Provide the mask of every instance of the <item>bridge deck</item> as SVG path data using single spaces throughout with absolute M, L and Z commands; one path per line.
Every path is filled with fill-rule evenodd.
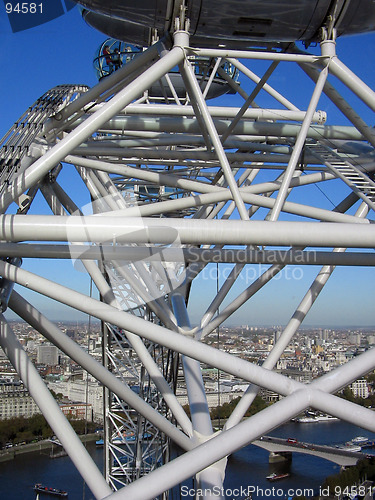
M 274 453 L 291 452 L 306 453 L 304 454 L 314 455 L 331 461 L 341 466 L 350 466 L 355 465 L 361 459 L 365 458 L 366 454 L 343 449 L 336 447 L 303 442 L 290 439 L 284 439 L 267 436 L 264 437 L 251 443 L 255 445 Z

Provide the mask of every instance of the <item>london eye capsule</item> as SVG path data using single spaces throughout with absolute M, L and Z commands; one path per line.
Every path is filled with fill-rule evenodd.
M 375 3 L 371 0 L 245 0 L 187 0 L 187 15 L 190 20 L 191 43 L 203 46 L 215 46 L 238 47 L 245 46 L 254 41 L 291 42 L 299 40 L 310 42 L 316 41 L 319 37 L 320 28 L 326 23 L 329 16 L 334 15 L 337 35 L 363 33 L 375 30 Z M 182 1 L 178 0 L 140 0 L 136 2 L 132 0 L 74 0 L 84 7 L 83 16 L 89 24 L 110 36 L 144 46 L 149 45 L 152 33 L 156 31 L 160 34 L 173 29 L 172 23 Z
M 114 39 L 107 39 L 99 46 L 95 54 L 93 63 L 95 72 L 98 79 L 99 80 L 109 75 L 124 65 L 128 63 L 136 57 L 142 50 L 140 47 Z
M 121 67 L 129 63 L 143 51 L 141 47 L 118 40 L 110 38 L 105 40 L 97 49 L 93 62 L 96 75 L 99 81 L 103 78 L 108 76 Z M 178 98 L 183 99 L 186 97 L 186 88 L 177 65 L 171 71 L 148 89 L 148 98 L 152 100 L 166 99 L 174 100 L 173 91 L 177 94 Z M 194 70 L 202 85 L 206 84 L 213 69 L 210 57 L 196 56 L 189 56 L 189 60 Z M 234 93 L 226 79 L 216 72 L 207 92 L 207 99 L 215 98 L 226 93 Z M 238 77 L 238 71 L 233 65 L 228 62 L 223 62 L 221 68 L 228 77 L 237 83 Z

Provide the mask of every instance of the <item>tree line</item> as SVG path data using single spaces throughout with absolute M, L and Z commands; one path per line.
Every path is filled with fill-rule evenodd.
M 17 417 L 9 419 L 0 420 L 0 447 L 3 448 L 9 443 L 13 445 L 35 442 L 39 440 L 51 438 L 54 434 L 54 433 L 42 414 L 36 414 L 28 418 L 24 417 Z M 84 420 L 73 420 L 69 419 L 70 423 L 78 435 L 79 434 L 94 432 L 96 424 L 92 422 L 87 422 Z
M 348 468 L 336 475 L 328 476 L 323 484 L 322 489 L 329 488 L 329 490 L 334 492 L 336 488 L 343 492 L 346 487 L 350 487 L 359 484 L 365 480 L 371 481 L 375 481 L 375 457 L 361 460 L 354 466 Z

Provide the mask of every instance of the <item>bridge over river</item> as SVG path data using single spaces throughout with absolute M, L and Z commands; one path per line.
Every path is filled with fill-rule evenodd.
M 265 436 L 260 439 L 252 442 L 252 444 L 267 450 L 271 453 L 283 455 L 285 453 L 302 453 L 317 456 L 328 460 L 344 467 L 356 465 L 359 460 L 365 458 L 367 455 L 363 453 L 343 449 L 336 447 L 303 442 L 292 439 L 283 439 L 269 436 Z

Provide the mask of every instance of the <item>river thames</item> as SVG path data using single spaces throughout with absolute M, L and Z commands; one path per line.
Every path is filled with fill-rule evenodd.
M 228 499 L 244 499 L 247 491 L 251 492 L 253 498 L 286 499 L 291 493 L 311 495 L 313 490 L 316 495 L 326 476 L 339 473 L 339 466 L 319 458 L 298 453 L 293 454 L 292 462 L 288 464 L 268 464 L 268 451 L 249 445 L 230 456 L 224 486 Z M 14 460 L 0 463 L 0 499 L 5 500 L 31 500 L 37 498 L 32 486 L 36 483 L 42 483 L 47 486 L 67 490 L 69 500 L 94 500 L 93 496 L 85 485 L 68 457 L 49 459 L 49 450 L 17 456 Z M 357 436 L 364 436 L 375 441 L 375 434 L 369 432 L 341 421 L 331 421 L 316 423 L 288 423 L 273 431 L 269 435 L 319 444 L 341 444 Z M 87 443 L 88 449 L 101 470 L 103 465 L 102 455 L 103 449 L 95 447 L 95 443 Z M 291 473 L 288 478 L 270 484 L 265 477 L 273 471 L 280 472 L 285 471 Z M 193 499 L 188 483 L 178 493 L 174 492 L 173 499 Z M 48 495 L 42 495 L 40 500 L 54 498 Z M 375 454 L 375 449 L 366 450 L 366 453 Z

